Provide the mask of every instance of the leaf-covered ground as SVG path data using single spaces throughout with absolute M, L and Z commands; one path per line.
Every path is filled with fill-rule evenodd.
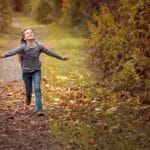
M 34 150 L 32 149 L 41 150 L 60 150 L 64 149 L 63 145 L 59 142 L 51 135 L 50 130 L 49 130 L 47 125 L 48 119 L 49 114 L 45 112 L 45 116 L 43 117 L 37 117 L 34 113 L 34 107 L 32 103 L 32 105 L 28 110 L 24 108 L 24 92 L 23 88 L 22 83 L 21 81 L 3 82 L 1 80 L 0 85 L 0 137 L 0 149 L 5 150 Z
M 58 96 L 57 102 L 51 105 L 50 110 L 50 117 L 49 121 L 51 130 L 56 137 L 61 140 L 65 142 L 70 144 L 71 149 L 82 150 L 106 150 L 104 149 L 113 150 L 129 150 L 133 149 L 138 150 L 148 150 L 150 145 L 150 129 L 149 131 L 150 123 L 150 105 L 140 105 L 137 97 L 133 98 L 127 93 L 122 94 L 116 93 L 109 93 L 99 98 L 88 101 L 82 92 L 80 88 L 74 87 L 66 89 L 62 89 L 58 88 L 52 88 L 49 90 L 49 94 L 54 90 Z

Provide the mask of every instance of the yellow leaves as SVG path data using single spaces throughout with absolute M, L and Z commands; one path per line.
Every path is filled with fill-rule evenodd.
M 97 125 L 96 131 L 100 133 L 108 132 L 108 128 L 109 128 L 107 123 L 101 122 L 100 121 Z
M 75 110 L 75 109 L 80 107 L 80 106 L 83 104 L 78 102 L 80 101 L 73 100 L 67 101 L 69 102 L 62 100 L 58 102 L 58 105 L 68 110 Z
M 68 80 L 68 77 L 64 76 L 57 76 L 57 79 L 64 80 Z
M 66 107 L 67 105 L 67 103 L 66 102 L 61 100 L 59 103 L 59 106 Z
M 94 139 L 90 139 L 89 142 L 89 144 L 93 145 L 97 144 L 97 141 Z
M 48 77 L 47 76 L 43 76 L 42 79 L 42 81 L 47 82 L 48 81 Z
M 24 100 L 24 90 L 21 82 L 14 81 L 10 82 L 6 83 L 6 82 L 1 85 L 0 98 L 1 100 L 0 109 L 4 110 L 13 111 L 13 113 L 20 112 L 22 111 L 20 105 L 22 105 L 22 100 Z
M 8 101 L 5 103 L 5 107 L 9 110 L 11 110 L 13 106 L 13 103 L 9 101 Z
M 50 81 L 57 80 L 57 77 L 55 73 L 52 73 L 48 76 L 44 76 L 42 77 L 42 81 L 46 83 Z
M 143 102 L 144 101 L 140 95 L 138 95 L 136 99 L 136 101 L 138 104 L 142 104 Z
M 71 109 L 75 109 L 79 106 L 78 105 L 74 100 L 70 100 L 68 103 L 67 108 Z
M 96 88 L 95 90 L 97 94 L 101 94 L 102 92 L 102 88 Z
M 79 125 L 81 123 L 79 122 L 81 121 L 77 120 L 73 122 L 73 125 Z
M 13 96 L 13 92 L 9 92 L 8 91 L 7 96 Z
M 55 98 L 53 99 L 55 103 L 56 102 L 60 101 L 60 98 Z
M 116 106 L 112 107 L 108 109 L 107 110 L 105 114 L 110 115 L 111 115 L 117 111 L 118 107 L 119 106 Z
M 49 84 L 45 84 L 45 88 L 50 88 L 51 86 Z
M 109 96 L 110 99 L 111 97 L 111 101 L 117 101 L 118 99 L 118 94 L 114 92 L 110 92 L 108 96 Z
M 56 74 L 52 73 L 49 77 L 50 82 L 51 80 L 54 81 L 52 80 L 57 80 L 57 78 Z

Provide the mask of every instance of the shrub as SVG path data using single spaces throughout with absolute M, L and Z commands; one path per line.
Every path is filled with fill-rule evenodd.
M 148 2 L 140 1 L 125 1 L 121 0 L 116 3 L 112 4 L 115 6 L 116 5 L 117 10 L 112 10 L 107 3 L 104 2 L 100 3 L 98 12 L 97 10 L 93 13 L 93 17 L 94 23 L 89 21 L 88 25 L 89 33 L 89 37 L 86 41 L 87 63 L 89 68 L 96 74 L 97 78 L 101 85 L 110 89 L 115 90 L 124 91 L 122 90 L 138 92 L 145 90 L 146 92 L 150 87 L 148 84 L 149 82 L 149 73 L 150 67 L 148 57 L 149 57 L 148 46 L 147 29 L 148 21 L 146 17 L 144 19 L 143 15 L 147 16 L 149 15 L 148 8 Z M 141 30 L 144 38 L 139 37 Z M 143 47 L 141 50 L 141 46 Z

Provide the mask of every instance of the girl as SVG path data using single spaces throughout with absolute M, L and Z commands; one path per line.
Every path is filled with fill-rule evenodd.
M 33 83 L 35 95 L 35 112 L 36 112 L 38 116 L 44 115 L 42 112 L 42 107 L 41 88 L 40 89 L 41 81 L 41 63 L 39 59 L 39 55 L 42 53 L 44 53 L 48 55 L 64 61 L 68 60 L 68 57 L 66 56 L 63 57 L 57 54 L 51 50 L 44 47 L 35 40 L 35 36 L 32 29 L 31 28 L 27 28 L 22 31 L 21 44 L 16 48 L 11 50 L 5 54 L 4 55 L 0 55 L 0 58 L 4 58 L 18 54 L 19 54 L 20 58 L 22 73 L 23 80 L 25 85 L 26 94 L 26 98 L 25 99 L 26 105 L 30 105 L 31 104 L 32 90 L 32 83 Z

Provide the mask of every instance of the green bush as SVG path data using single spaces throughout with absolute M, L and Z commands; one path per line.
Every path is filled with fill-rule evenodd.
M 129 61 L 124 64 L 123 65 L 123 69 L 121 71 L 114 73 L 112 80 L 113 80 L 116 90 L 117 89 L 129 90 L 131 91 L 138 87 L 139 87 L 140 78 L 139 77 L 135 71 L 134 64 L 132 61 Z

